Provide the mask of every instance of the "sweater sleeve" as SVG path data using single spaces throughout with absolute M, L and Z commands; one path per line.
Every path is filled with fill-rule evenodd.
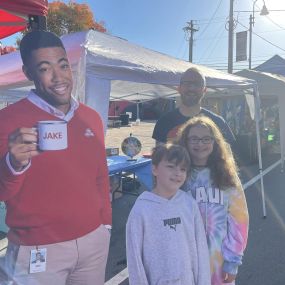
M 8 200 L 18 193 L 19 189 L 20 190 L 25 178 L 26 173 L 23 173 L 19 175 L 14 175 L 10 169 L 9 168 L 6 160 L 8 149 L 8 133 L 9 132 L 5 131 L 5 128 L 1 123 L 0 128 L 0 200 L 2 201 L 6 201 Z
M 200 285 L 211 285 L 210 268 L 209 255 L 206 237 L 204 226 L 200 212 L 195 200 L 194 206 L 195 220 L 195 231 L 194 229 L 195 234 L 197 253 L 198 261 L 197 259 L 197 264 L 198 272 L 196 272 L 195 277 L 195 284 Z
M 133 207 L 128 218 L 126 229 L 126 242 L 127 262 L 129 277 L 129 285 L 148 285 L 148 281 L 146 275 L 144 267 L 142 254 L 143 240 L 143 225 L 142 220 L 139 215 Z
M 9 168 L 6 161 L 6 157 L 5 155 L 1 157 L 0 164 L 0 201 L 6 201 L 8 200 L 17 194 L 20 190 L 25 178 L 25 173 L 23 173 L 19 175 L 14 175 Z
M 222 247 L 222 253 L 224 258 L 223 271 L 232 274 L 237 274 L 238 266 L 242 264 L 242 259 L 243 253 L 246 247 L 248 235 L 249 220 L 246 199 L 241 185 L 236 189 L 234 188 L 229 190 L 230 192 L 227 223 L 228 225 L 227 235 L 223 242 Z

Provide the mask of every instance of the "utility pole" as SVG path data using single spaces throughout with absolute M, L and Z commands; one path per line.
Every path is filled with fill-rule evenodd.
M 228 73 L 233 73 L 233 34 L 234 28 L 233 11 L 233 4 L 234 0 L 230 0 L 230 7 L 229 18 L 228 35 Z
M 193 58 L 193 46 L 194 40 L 193 35 L 194 37 L 194 32 L 196 32 L 199 30 L 196 28 L 194 28 L 194 24 L 192 19 L 191 21 L 186 23 L 189 25 L 183 28 L 183 29 L 187 34 L 189 37 L 189 33 L 190 31 L 189 46 L 189 62 L 192 62 Z

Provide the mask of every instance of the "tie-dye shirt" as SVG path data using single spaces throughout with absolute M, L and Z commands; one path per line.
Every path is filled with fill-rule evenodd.
M 211 180 L 209 168 L 204 168 L 199 170 L 193 169 L 190 177 L 183 188 L 197 200 L 205 227 L 209 251 L 212 278 L 211 276 L 211 285 L 219 285 L 224 284 L 222 281 L 222 271 L 233 274 L 237 274 L 238 267 L 242 262 L 242 257 L 246 246 L 248 233 L 248 225 L 249 221 L 246 201 L 243 189 L 230 188 L 221 190 L 214 186 Z

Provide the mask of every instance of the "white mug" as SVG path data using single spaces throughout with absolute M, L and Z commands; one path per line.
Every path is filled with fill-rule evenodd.
M 67 142 L 67 123 L 64 121 L 55 121 L 49 120 L 51 121 L 40 121 L 37 123 L 38 135 L 38 141 L 39 149 L 42 150 L 61 150 L 66 149 L 68 145 Z

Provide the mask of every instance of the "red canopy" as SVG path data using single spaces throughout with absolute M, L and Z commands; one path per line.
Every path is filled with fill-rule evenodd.
M 26 28 L 28 21 L 28 16 L 33 15 L 46 16 L 48 9 L 48 1 L 46 0 L 1 0 L 0 5 L 0 39 L 9 36 Z

